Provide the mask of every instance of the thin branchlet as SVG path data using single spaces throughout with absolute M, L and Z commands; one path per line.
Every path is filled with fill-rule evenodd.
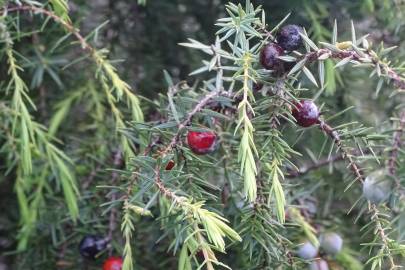
M 117 209 L 114 207 L 112 207 L 110 213 L 109 218 L 109 222 L 107 238 L 111 241 L 113 237 L 113 234 L 116 228 Z M 115 169 L 118 169 L 122 167 L 124 161 L 123 160 L 122 152 L 119 148 L 115 153 L 113 159 L 113 165 Z M 114 170 L 111 174 L 111 183 L 112 185 L 116 185 L 118 180 L 120 176 L 118 172 Z M 113 192 L 110 197 L 110 201 L 114 202 L 115 201 L 117 200 L 117 192 Z M 112 251 L 112 246 L 110 246 L 109 253 L 110 257 L 112 255 L 113 249 Z
M 367 64 L 371 64 L 375 66 L 379 66 L 382 70 L 382 74 L 393 81 L 394 86 L 400 89 L 405 90 L 405 80 L 404 76 L 398 73 L 391 67 L 386 63 L 378 58 L 375 52 L 368 50 L 363 52 L 360 56 L 359 51 L 348 49 L 338 49 L 338 51 L 334 51 L 328 48 L 322 48 L 315 51 L 310 52 L 300 57 L 299 59 L 306 59 L 308 63 L 328 59 L 349 59 L 355 61 L 359 63 Z
M 397 166 L 397 162 L 399 151 L 401 147 L 403 142 L 402 140 L 402 136 L 404 132 L 405 126 L 405 110 L 404 110 L 400 113 L 399 117 L 399 121 L 398 126 L 393 136 L 392 148 L 389 154 L 388 165 L 387 164 L 388 170 L 388 171 L 395 179 L 397 187 L 401 187 L 401 185 L 397 176 L 396 177 Z
M 319 126 L 319 128 L 333 140 L 341 154 L 342 158 L 342 159 L 347 160 L 348 164 L 348 166 L 352 171 L 358 181 L 363 182 L 364 182 L 364 177 L 361 168 L 354 159 L 354 158 L 353 154 L 348 151 L 345 147 L 337 131 L 335 130 L 329 125 L 322 120 L 318 120 Z

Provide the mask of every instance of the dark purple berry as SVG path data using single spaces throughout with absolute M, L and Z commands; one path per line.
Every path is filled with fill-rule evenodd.
M 300 36 L 300 32 L 302 32 L 302 28 L 296 25 L 285 25 L 287 26 L 282 27 L 278 34 L 277 35 L 277 39 L 278 43 L 283 49 L 287 51 L 291 51 L 296 50 L 302 46 L 302 37 Z
M 98 254 L 105 249 L 106 249 L 108 241 L 103 237 L 95 235 L 86 235 L 81 241 L 79 245 L 79 251 L 81 255 L 85 258 L 90 259 L 95 259 L 97 254 Z
M 260 91 L 263 87 L 264 86 L 263 83 L 259 82 L 255 83 L 253 85 L 253 91 L 258 92 L 256 91 Z
M 293 117 L 296 119 L 298 125 L 302 126 L 303 127 L 308 127 L 313 125 L 317 123 L 318 121 L 319 115 L 319 111 L 315 103 L 310 100 L 303 100 L 299 103 L 296 103 L 294 108 L 292 112 Z
M 284 66 L 284 72 L 286 73 L 290 71 L 297 63 L 298 62 L 283 62 Z
M 272 70 L 279 72 L 283 70 L 284 69 L 283 65 L 283 61 L 277 57 L 284 55 L 283 54 L 283 49 L 278 45 L 274 43 L 268 43 L 262 50 L 260 56 L 260 62 L 261 64 L 265 69 Z
M 167 164 L 165 168 L 165 170 L 173 170 L 171 169 L 175 166 L 175 162 L 172 160 L 170 160 Z

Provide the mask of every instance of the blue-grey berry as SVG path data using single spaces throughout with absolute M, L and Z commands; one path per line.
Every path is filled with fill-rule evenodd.
M 314 261 L 310 264 L 309 269 L 312 270 L 329 270 L 328 263 L 324 260 L 321 259 L 321 260 Z
M 331 232 L 329 233 L 325 233 L 321 235 L 319 240 L 320 244 L 320 246 L 327 254 L 331 255 L 335 255 L 341 251 L 343 244 L 343 240 L 339 234 Z
M 300 26 L 294 25 L 287 25 L 283 27 L 282 27 L 280 31 L 278 32 L 277 37 L 277 41 L 280 46 L 285 50 L 287 51 L 291 51 L 296 50 L 302 46 L 302 38 L 300 34 L 301 31 L 302 33 L 302 29 Z
M 307 260 L 312 259 L 316 257 L 318 253 L 318 248 L 308 241 L 306 241 L 306 242 L 299 246 L 297 253 L 298 256 L 303 259 Z
M 363 184 L 363 196 L 372 203 L 377 204 L 381 203 L 388 199 L 391 189 L 391 183 L 386 177 L 386 170 L 379 170 L 374 172 L 367 176 Z

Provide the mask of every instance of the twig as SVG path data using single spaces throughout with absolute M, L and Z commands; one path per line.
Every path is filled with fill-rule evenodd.
M 338 134 L 337 131 L 327 124 L 322 120 L 319 120 L 318 122 L 320 129 L 332 138 L 337 146 L 341 154 L 342 159 L 348 160 L 349 166 L 356 177 L 356 180 L 359 180 L 362 184 L 364 181 L 364 177 L 361 172 L 360 166 L 353 160 L 352 155 L 347 152 L 343 147 L 343 143 Z M 396 269 L 397 267 L 394 261 L 389 244 L 389 239 L 386 234 L 381 222 L 379 215 L 379 212 L 376 205 L 368 202 L 368 210 L 371 215 L 371 219 L 376 225 L 375 229 L 379 236 L 382 242 L 383 247 L 382 248 L 386 250 L 387 254 L 391 267 L 390 269 Z
M 216 66 L 217 74 L 216 81 L 215 90 L 209 93 L 199 101 L 197 105 L 196 104 L 194 108 L 187 116 L 178 126 L 178 130 L 177 131 L 170 141 L 170 143 L 160 152 L 160 156 L 163 157 L 167 155 L 177 144 L 179 140 L 181 134 L 184 129 L 191 123 L 193 116 L 201 110 L 215 97 L 219 95 L 229 95 L 229 93 L 221 91 L 223 87 L 222 83 L 223 71 L 221 65 L 221 57 L 217 53 L 217 59 Z M 170 199 L 176 204 L 180 205 L 184 205 L 184 197 L 179 197 L 172 191 L 166 188 L 160 176 L 161 164 L 157 163 L 154 170 L 155 177 L 154 182 L 161 194 Z M 206 249 L 203 247 L 203 255 L 208 269 L 214 269 L 212 265 L 210 257 Z M 212 49 L 215 55 L 216 53 L 216 49 L 220 49 L 220 44 L 217 38 L 215 46 L 216 47 L 212 46 Z M 202 237 L 198 231 L 197 236 L 200 245 L 201 245 Z
M 382 248 L 386 250 L 388 259 L 389 259 L 390 265 L 390 269 L 397 269 L 398 267 L 395 263 L 392 255 L 391 250 L 389 247 L 389 243 L 390 241 L 386 234 L 385 230 L 382 225 L 380 220 L 379 213 L 379 212 L 375 204 L 373 204 L 369 203 L 368 208 L 369 206 L 369 211 L 371 214 L 371 220 L 375 222 L 376 226 L 376 230 L 379 235 L 381 240 L 382 240 L 384 246 Z
M 213 98 L 220 95 L 228 95 L 229 93 L 221 91 L 223 87 L 222 83 L 223 71 L 221 64 L 221 57 L 217 52 L 220 48 L 220 44 L 218 38 L 215 45 L 210 47 L 215 55 L 216 54 L 217 59 L 216 64 L 216 69 L 217 73 L 216 80 L 215 90 L 211 92 L 201 99 L 191 112 L 187 115 L 186 119 L 181 122 L 178 126 L 178 131 L 173 137 L 168 146 L 161 152 L 161 156 L 165 155 L 173 149 L 177 143 L 183 130 L 192 120 L 193 116 L 205 107 L 211 100 Z
M 116 223 L 117 209 L 114 207 L 112 207 L 110 212 L 109 221 L 109 228 L 107 238 L 110 242 L 112 239 L 113 233 L 116 228 Z M 122 167 L 123 163 L 123 157 L 122 152 L 119 148 L 114 155 L 113 165 L 115 169 L 118 169 Z M 113 170 L 111 180 L 111 184 L 114 185 L 117 181 L 119 177 L 119 173 Z M 117 198 L 117 192 L 113 192 L 111 195 L 110 200 L 114 202 Z M 109 251 L 109 255 L 111 256 L 113 251 L 111 246 L 110 245 Z
M 148 155 L 153 149 L 155 146 L 161 143 L 161 139 L 162 138 L 158 137 L 154 139 L 153 139 L 151 143 L 148 144 L 143 153 L 144 156 Z
M 400 147 L 401 149 L 402 143 L 402 137 L 405 127 L 405 110 L 403 110 L 400 114 L 400 119 L 398 127 L 394 133 L 393 138 L 392 150 L 390 151 L 388 163 L 388 170 L 389 174 L 393 176 L 395 179 L 397 187 L 401 187 L 399 180 L 396 176 L 397 164 L 397 160 Z
M 334 162 L 341 161 L 343 160 L 343 156 L 340 154 L 331 157 L 322 159 L 318 161 L 315 163 L 302 166 L 299 170 L 291 170 L 286 176 L 286 177 L 291 178 L 293 178 L 301 176 L 306 174 L 313 170 L 315 170 Z
M 337 154 L 339 155 L 335 155 L 328 158 L 321 159 L 314 163 L 308 164 L 303 165 L 302 167 L 297 170 L 290 170 L 286 176 L 286 177 L 291 178 L 299 177 L 308 173 L 311 171 L 316 170 L 331 163 L 332 163 L 345 160 L 341 154 Z M 355 151 L 351 153 L 354 157 L 361 153 L 359 151 Z M 365 151 L 362 153 L 368 153 L 371 151 Z
M 97 166 L 97 167 L 92 170 L 88 176 L 89 177 L 86 177 L 82 183 L 82 189 L 85 190 L 89 187 L 99 171 L 100 171 L 102 167 L 99 163 Z
M 353 158 L 352 154 L 347 152 L 347 150 L 343 148 L 343 144 L 338 132 L 322 120 L 318 120 L 319 128 L 332 139 L 337 146 L 340 152 L 342 159 L 347 160 L 349 163 L 348 168 L 349 166 L 356 177 L 356 181 L 357 180 L 361 182 L 364 182 L 364 177 L 361 171 L 360 167 Z
M 19 6 L 15 6 L 5 7 L 1 9 L 0 10 L 0 14 L 4 14 L 6 12 L 29 11 L 36 13 L 39 13 L 51 18 L 55 21 L 63 26 L 64 28 L 75 36 L 81 45 L 82 49 L 86 50 L 92 53 L 96 51 L 86 40 L 73 25 L 66 21 L 65 21 L 61 18 L 51 11 L 39 7 L 27 5 L 21 5 Z
M 323 48 L 316 51 L 310 52 L 304 55 L 301 59 L 307 59 L 308 62 L 313 62 L 322 59 L 330 58 L 337 59 L 342 59 L 351 58 L 351 60 L 357 61 L 361 63 L 373 64 L 374 66 L 378 66 L 385 72 L 385 76 L 393 81 L 395 87 L 401 89 L 405 89 L 405 78 L 400 74 L 399 74 L 392 68 L 378 58 L 373 51 L 367 51 L 363 52 L 362 51 L 363 55 L 359 55 L 358 51 L 352 50 L 345 50 L 333 51 L 327 48 Z
M 198 103 L 194 108 L 187 116 L 185 120 L 181 122 L 178 126 L 178 130 L 170 142 L 165 149 L 161 152 L 161 156 L 164 156 L 174 148 L 177 144 L 181 134 L 184 129 L 191 121 L 193 116 L 206 106 L 210 101 L 213 98 L 219 95 L 221 91 L 212 91 L 203 98 Z

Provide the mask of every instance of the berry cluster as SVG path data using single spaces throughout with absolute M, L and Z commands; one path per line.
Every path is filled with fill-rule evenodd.
M 215 151 L 217 144 L 217 136 L 214 132 L 210 131 L 200 132 L 193 131 L 189 131 L 187 135 L 187 141 L 188 145 L 192 152 L 199 155 L 211 153 L 211 152 Z M 109 241 L 107 238 L 97 235 L 87 235 L 83 237 L 79 244 L 79 254 L 86 259 L 91 259 L 93 260 L 100 256 L 103 251 L 106 250 Z M 103 270 L 122 270 L 123 260 L 119 257 L 110 256 L 104 263 L 103 266 Z M 169 160 L 165 166 L 165 170 L 172 170 L 176 164 L 173 160 Z
M 285 55 L 285 54 L 298 49 L 302 46 L 302 38 L 300 34 L 302 28 L 296 25 L 287 25 L 282 27 L 277 36 L 277 42 L 271 42 L 264 46 L 261 52 L 260 57 L 260 62 L 262 66 L 266 69 L 271 70 L 277 75 L 283 74 L 288 71 L 293 67 L 295 63 L 291 63 L 282 61 L 279 57 Z
M 108 241 L 109 240 L 105 238 L 98 235 L 88 235 L 83 238 L 79 244 L 79 254 L 86 259 L 90 259 L 95 260 L 107 247 Z M 120 257 L 115 257 L 111 256 L 104 262 L 103 266 L 103 270 L 121 270 L 123 262 Z
M 332 256 L 336 256 L 342 249 L 343 244 L 343 240 L 339 234 L 333 232 L 329 232 L 331 233 L 326 233 L 322 234 L 319 238 L 319 247 L 313 245 L 311 242 L 307 241 L 302 244 L 297 251 L 297 255 L 301 258 L 305 260 L 313 260 L 308 268 L 315 270 L 327 270 L 329 269 L 327 261 L 323 259 L 318 259 L 314 260 L 317 256 L 318 258 L 319 250 L 320 249 L 328 255 Z

